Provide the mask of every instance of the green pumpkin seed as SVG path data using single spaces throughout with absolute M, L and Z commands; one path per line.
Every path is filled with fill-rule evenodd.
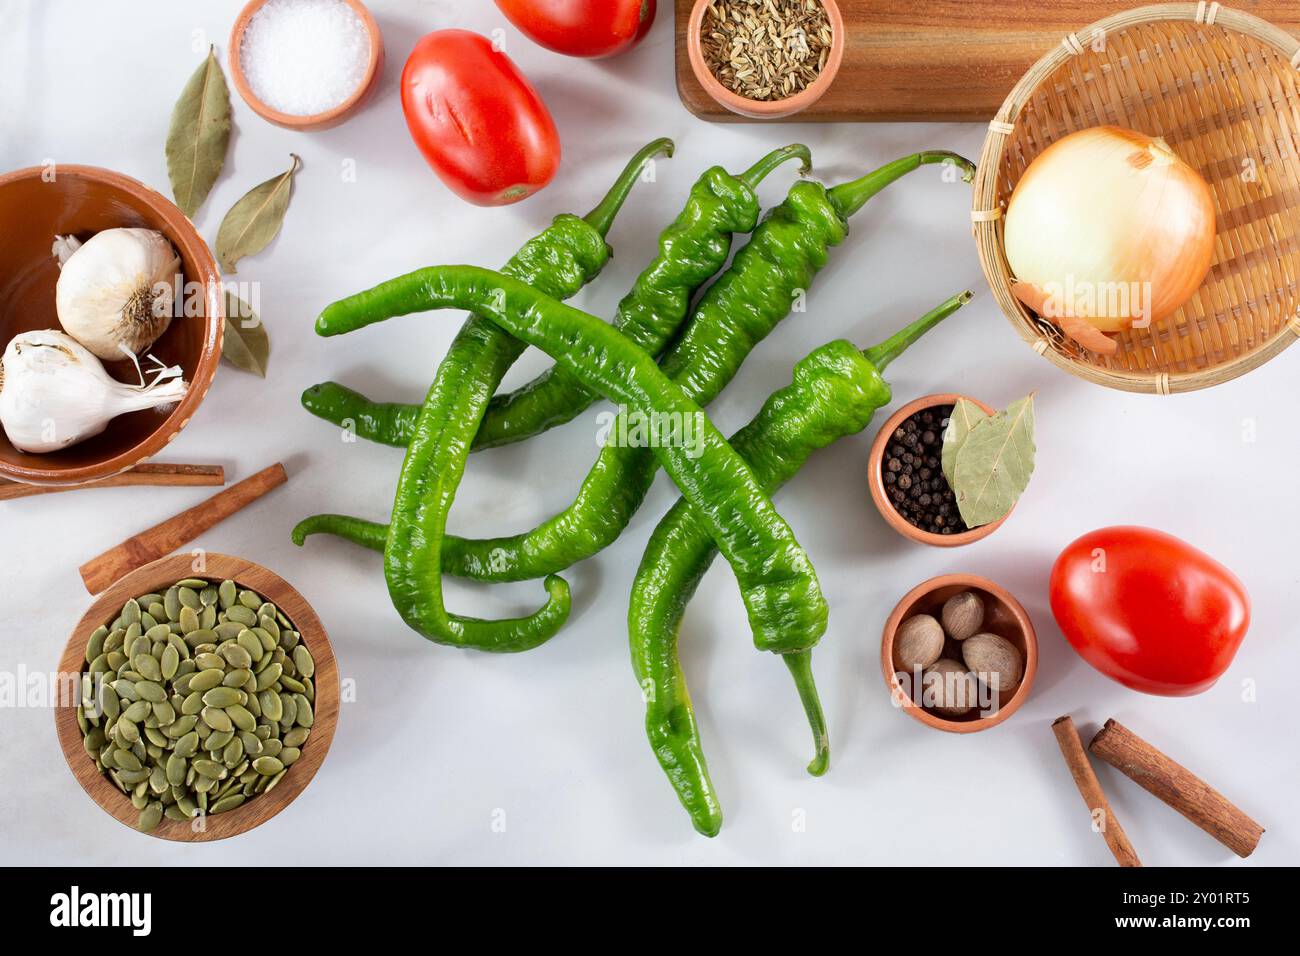
M 258 628 L 264 631 L 276 643 L 266 649 L 269 650 L 278 643 L 280 637 L 281 629 L 275 617 L 270 615 L 259 615 Z
M 178 589 L 178 597 L 182 608 L 187 607 L 197 611 L 201 606 L 197 591 L 192 586 L 182 583 L 177 585 Z M 204 586 L 206 582 L 197 582 L 200 588 Z
M 192 761 L 192 765 L 197 773 L 205 777 L 215 780 L 219 779 L 226 774 L 226 769 L 222 766 L 214 761 L 204 758 L 197 758 Z
M 257 617 L 255 611 L 241 604 L 237 604 L 228 609 L 225 613 L 228 621 L 237 623 L 242 625 L 246 628 L 257 625 Z
M 158 703 L 167 700 L 167 694 L 161 684 L 148 680 L 136 681 L 135 688 L 141 700 L 153 703 Z
M 252 731 L 256 726 L 256 718 L 243 705 L 236 704 L 224 709 L 234 726 L 243 731 Z
M 242 590 L 239 592 L 238 603 L 244 607 L 256 611 L 263 603 L 262 598 L 258 595 L 250 590 Z
M 279 754 L 279 758 L 285 767 L 288 767 L 298 760 L 301 752 L 297 747 L 284 747 Z
M 285 746 L 294 747 L 302 747 L 309 737 L 311 732 L 310 728 L 300 726 L 290 730 L 284 735 L 283 740 Z
M 144 720 L 152 711 L 152 705 L 146 701 L 137 701 L 128 705 L 122 712 L 122 717 L 133 723 L 137 723 Z
M 108 652 L 120 650 L 123 645 L 125 635 L 124 631 L 119 629 L 110 632 L 105 638 L 103 642 L 102 650 Z
M 300 644 L 293 649 L 292 657 L 299 676 L 303 678 L 311 678 L 314 674 L 314 661 L 308 649 L 303 645 Z
M 218 599 L 218 592 L 217 587 L 206 583 L 199 592 L 200 604 L 205 607 L 215 605 Z
M 156 758 L 164 750 L 169 746 L 170 742 L 161 729 L 150 727 L 146 727 L 143 732 L 144 736 L 149 742 L 150 746 L 147 749 L 148 756 Z
M 156 682 L 163 679 L 159 660 L 150 654 L 137 654 L 131 660 L 133 669 L 148 680 Z
M 157 721 L 159 729 L 165 727 L 171 724 L 178 718 L 170 702 L 164 701 L 152 704 L 153 714 Z
M 150 802 L 141 812 L 136 828 L 142 832 L 149 832 L 156 828 L 161 821 L 163 813 L 163 805 L 157 801 Z
M 181 604 L 179 598 L 179 587 L 172 587 L 165 593 L 163 602 L 167 619 L 170 621 L 178 621 L 180 612 Z
M 252 761 L 253 769 L 263 776 L 273 776 L 284 769 L 284 765 L 279 758 L 275 757 L 261 756 Z
M 215 802 L 212 806 L 209 812 L 214 815 L 229 811 L 242 805 L 246 798 L 242 793 L 232 793 L 224 796 Z
M 88 663 L 92 661 L 104 652 L 104 642 L 110 632 L 106 626 L 102 626 L 93 631 L 88 641 L 85 655 L 85 659 Z
M 257 661 L 261 659 L 266 650 L 263 646 L 261 640 L 250 630 L 246 629 L 239 634 L 237 638 L 237 645 L 248 653 L 250 661 Z
M 140 618 L 141 608 L 139 604 L 134 598 L 126 602 L 121 614 L 121 620 L 126 626 L 138 622 Z
M 227 767 L 232 769 L 238 766 L 243 759 L 244 753 L 244 749 L 242 741 L 237 737 L 225 746 L 222 755 L 222 761 Z
M 131 771 L 139 771 L 143 768 L 141 762 L 135 754 L 129 750 L 119 750 L 114 753 L 114 763 L 119 769 Z
M 187 605 L 181 607 L 179 618 L 179 622 L 182 633 L 188 634 L 200 629 L 199 617 L 197 611 L 192 607 Z
M 261 743 L 260 751 L 255 755 L 263 755 L 273 757 L 278 756 L 284 746 L 280 740 L 272 738 Z
M 159 668 L 160 670 L 160 677 L 165 680 L 171 680 L 175 675 L 180 663 L 180 656 L 175 647 L 169 644 L 163 651 L 160 660 Z
M 231 731 L 233 726 L 230 718 L 224 710 L 206 705 L 200 713 L 201 720 L 213 730 L 221 732 Z
M 203 696 L 203 702 L 210 707 L 223 708 L 239 703 L 240 697 L 240 692 L 232 687 L 220 686 L 207 691 Z
M 174 755 L 183 758 L 188 758 L 194 755 L 198 751 L 199 738 L 198 734 L 192 731 L 182 736 L 177 740 L 173 751 Z
M 169 625 L 161 623 L 145 631 L 143 635 L 152 644 L 156 642 L 165 642 L 172 632 Z
M 245 629 L 245 626 L 233 621 L 223 621 L 217 624 L 213 630 L 218 638 L 217 643 L 235 639 L 241 631 Z
M 260 692 L 265 690 L 280 679 L 283 669 L 281 664 L 273 662 L 269 665 L 257 675 L 256 689 Z
M 191 691 L 184 699 L 181 708 L 182 715 L 196 715 L 200 713 L 203 707 L 202 693 L 199 691 Z
M 169 783 L 174 786 L 179 786 L 183 784 L 188 770 L 188 764 L 185 758 L 173 753 L 166 761 L 166 776 Z
M 235 736 L 233 729 L 229 731 L 213 731 L 204 741 L 203 746 L 210 753 L 219 753 Z
M 248 650 L 241 644 L 233 642 L 228 642 L 218 647 L 218 652 L 232 668 L 245 669 L 251 668 L 253 658 Z
M 190 691 L 206 692 L 220 685 L 224 675 L 224 670 L 217 668 L 203 669 L 196 673 L 189 683 Z
M 257 695 L 262 715 L 278 723 L 283 718 L 283 708 L 280 697 L 274 690 L 264 690 Z
M 223 611 L 236 603 L 237 599 L 237 587 L 234 581 L 230 580 L 223 580 L 218 587 L 218 602 Z

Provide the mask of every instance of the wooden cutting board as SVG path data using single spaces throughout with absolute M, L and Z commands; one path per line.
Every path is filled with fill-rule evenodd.
M 838 0 L 848 36 L 843 62 L 834 84 L 820 100 L 792 120 L 830 122 L 873 121 L 988 121 L 1027 69 L 1068 34 L 1107 16 L 1143 5 L 1135 0 Z M 725 110 L 704 91 L 693 75 L 685 48 L 686 22 L 696 0 L 676 0 L 676 69 L 678 90 L 684 104 L 693 114 L 714 121 L 755 122 Z M 1300 0 L 1240 0 L 1225 5 L 1254 14 L 1300 36 Z

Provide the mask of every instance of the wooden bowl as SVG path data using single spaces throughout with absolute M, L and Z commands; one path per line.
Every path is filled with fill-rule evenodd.
M 310 605 L 293 587 L 269 570 L 244 559 L 209 552 L 203 572 L 195 572 L 192 555 L 182 554 L 160 559 L 125 576 L 97 598 L 78 623 L 68 641 L 59 664 L 59 675 L 80 674 L 85 668 L 84 652 L 91 632 L 112 620 L 128 599 L 164 588 L 186 577 L 233 580 L 259 594 L 282 610 L 299 632 L 315 661 L 314 724 L 300 757 L 271 792 L 258 795 L 236 809 L 204 818 L 205 827 L 196 833 L 191 822 L 165 819 L 148 835 L 181 842 L 203 842 L 227 838 L 249 831 L 279 813 L 305 789 L 326 757 L 335 731 L 339 707 L 339 680 L 335 658 L 325 630 Z M 119 821 L 135 830 L 140 813 L 86 753 L 76 717 L 77 699 L 59 699 L 55 714 L 56 730 L 65 759 L 75 778 L 98 805 Z M 80 683 L 60 680 L 60 686 Z
M 1055 365 L 1089 381 L 1126 391 L 1165 394 L 1195 390 L 1228 381 L 1272 359 L 1300 336 L 1300 290 L 1294 282 L 1300 271 L 1300 131 L 1293 119 L 1299 94 L 1300 41 L 1258 18 L 1209 2 L 1152 5 L 1106 18 L 1067 37 L 1030 70 L 1000 107 L 986 139 L 975 184 L 973 215 L 982 267 L 1000 306 L 1023 339 Z M 1214 195 L 1217 217 L 1215 253 L 1209 277 L 1189 303 L 1171 317 L 1117 336 L 1118 353 L 1109 357 L 1085 350 L 1019 302 L 1011 292 L 1013 277 L 1003 247 L 1003 216 L 1012 193 L 1028 165 L 1048 146 L 1072 132 L 1100 125 L 1119 125 L 1164 138 L 1175 152 L 1205 177 Z
M 45 485 L 76 485 L 113 476 L 158 453 L 186 426 L 208 391 L 221 356 L 224 316 L 219 271 L 206 243 L 181 211 L 168 199 L 138 181 L 112 171 L 77 164 L 25 168 L 0 176 L 0 221 L 10 225 L 0 246 L 0 354 L 16 334 L 32 330 L 61 329 L 54 304 L 59 267 L 50 250 L 55 234 L 73 234 L 83 240 L 100 231 L 116 227 L 144 227 L 162 232 L 179 252 L 185 285 L 196 284 L 201 293 L 183 299 L 201 315 L 177 315 L 150 352 L 166 363 L 180 365 L 190 389 L 166 416 L 151 408 L 114 418 L 102 434 L 56 452 L 35 455 L 15 449 L 0 429 L 0 474 L 19 481 Z M 134 366 L 128 361 L 104 363 L 107 370 L 120 381 L 138 382 Z
M 884 626 L 881 649 L 881 667 L 885 682 L 895 704 L 911 717 L 932 728 L 954 733 L 973 733 L 996 726 L 1014 714 L 1028 697 L 1036 674 L 1038 650 L 1035 630 L 1025 609 L 1008 591 L 986 578 L 968 574 L 948 574 L 928 580 L 914 588 L 897 604 Z M 1021 651 L 1024 661 L 1024 673 L 1021 683 L 1010 691 L 1001 693 L 995 712 L 984 717 L 977 709 L 960 717 L 944 717 L 925 709 L 914 701 L 894 670 L 893 649 L 895 635 L 902 622 L 918 614 L 929 614 L 938 619 L 943 605 L 949 598 L 968 590 L 977 592 L 985 603 L 985 619 L 980 631 L 1003 636 Z M 949 648 L 957 642 L 945 638 Z M 948 649 L 943 656 L 951 656 Z
M 812 105 L 830 88 L 841 65 L 845 43 L 845 29 L 842 16 L 835 0 L 820 0 L 826 11 L 832 34 L 831 46 L 826 65 L 812 84 L 795 95 L 778 100 L 760 101 L 747 98 L 734 93 L 717 80 L 705 60 L 701 44 L 702 23 L 711 0 L 697 0 L 687 22 L 686 49 L 693 73 L 704 90 L 721 105 L 736 114 L 757 119 L 777 119 L 790 116 Z
M 244 34 L 252 17 L 269 0 L 250 0 L 239 13 L 232 28 L 228 50 L 228 59 L 233 82 L 242 99 L 260 116 L 273 124 L 292 130 L 309 131 L 323 130 L 339 125 L 358 111 L 372 96 L 378 87 L 384 59 L 384 50 L 381 31 L 372 14 L 360 0 L 345 0 L 366 27 L 369 40 L 369 58 L 365 76 L 355 92 L 347 99 L 335 107 L 322 113 L 307 115 L 290 114 L 276 110 L 259 100 L 250 88 L 242 68 L 241 59 Z
M 952 535 L 939 535 L 920 529 L 909 522 L 897 510 L 886 494 L 882 466 L 886 449 L 895 430 L 905 421 L 919 411 L 938 406 L 953 405 L 960 398 L 965 398 L 991 416 L 996 410 L 979 400 L 954 393 L 945 393 L 926 396 L 906 404 L 887 420 L 876 435 L 869 454 L 868 467 L 868 484 L 873 503 L 890 527 L 905 537 L 917 542 L 938 547 L 958 547 L 983 539 L 999 528 L 1010 517 L 1011 511 L 995 522 Z

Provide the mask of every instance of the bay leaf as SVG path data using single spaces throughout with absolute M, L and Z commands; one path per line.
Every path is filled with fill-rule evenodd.
M 223 358 L 240 369 L 265 378 L 268 364 L 270 347 L 269 337 L 259 316 L 239 297 L 228 291 L 225 293 L 226 309 L 223 343 Z
M 236 273 L 236 263 L 242 258 L 259 252 L 269 244 L 281 227 L 288 206 L 293 178 L 300 161 L 296 154 L 291 154 L 291 165 L 287 171 L 255 187 L 238 200 L 224 218 L 219 228 L 216 243 L 216 252 L 222 271 Z
M 1035 456 L 1033 398 L 1032 394 L 1008 406 L 1006 410 L 976 422 L 959 448 L 956 456 L 952 486 L 960 513 L 968 527 L 975 528 L 997 521 L 1010 511 L 1026 487 L 1033 469 Z
M 209 193 L 223 166 L 231 129 L 231 111 L 227 83 L 211 46 L 208 55 L 187 82 L 173 109 L 165 150 L 169 178 L 176 203 L 186 216 L 192 217 Z
M 975 424 L 989 416 L 979 406 L 964 398 L 959 398 L 955 404 L 951 415 L 949 424 L 944 434 L 941 452 L 941 464 L 943 472 L 951 487 L 954 480 L 954 470 L 957 453 Z

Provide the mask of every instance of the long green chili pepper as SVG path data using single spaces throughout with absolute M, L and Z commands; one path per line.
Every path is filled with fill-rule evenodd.
M 549 298 L 518 280 L 472 266 L 428 267 L 327 306 L 316 322 L 319 335 L 341 334 L 395 316 L 437 308 L 467 308 L 494 321 L 513 336 L 550 354 L 557 364 L 612 401 L 636 410 L 649 425 L 656 456 L 688 499 L 736 574 L 757 647 L 782 653 L 812 648 L 826 628 L 827 607 L 810 561 L 744 461 L 732 449 L 695 403 L 661 371 L 653 359 L 613 327 L 597 318 Z M 400 486 L 384 558 L 391 598 L 409 625 L 436 640 L 440 635 L 440 557 L 445 513 L 436 509 L 437 499 Z M 419 429 L 408 456 L 408 467 L 418 465 Z M 680 439 L 687 426 L 699 439 L 689 445 Z M 518 628 L 518 622 L 497 622 L 501 629 Z
M 754 232 L 748 244 L 738 251 L 731 268 L 712 284 L 694 311 L 694 319 L 661 360 L 662 370 L 702 407 L 712 401 L 732 379 L 751 350 L 787 315 L 827 260 L 829 248 L 839 244 L 846 235 L 847 219 L 883 188 L 924 164 L 951 163 L 961 168 L 967 181 L 974 177 L 974 165 L 950 152 L 930 151 L 899 159 L 857 180 L 828 189 L 812 181 L 799 182 Z M 517 535 L 487 539 L 446 538 L 443 569 L 449 574 L 489 581 L 526 580 L 557 572 L 593 555 L 613 543 L 632 518 L 652 484 L 658 466 L 650 449 L 606 444 L 572 504 L 531 531 Z M 612 433 L 623 434 L 621 421 Z
M 716 166 L 705 171 L 693 186 L 684 209 L 659 238 L 659 252 L 620 303 L 613 324 L 652 356 L 663 351 L 687 316 L 693 294 L 726 264 L 734 234 L 751 232 L 758 223 L 760 208 L 755 191 L 764 178 L 786 161 L 797 158 L 802 162 L 801 174 L 810 171 L 811 158 L 807 146 L 792 144 L 769 153 L 737 177 Z M 474 451 L 520 441 L 573 419 L 598 398 L 566 373 L 553 367 L 521 388 L 493 397 L 470 450 Z M 326 382 L 304 391 L 301 404 L 315 415 L 340 425 L 349 421 L 359 437 L 404 448 L 410 441 L 421 406 L 417 404 L 380 403 L 335 382 Z
M 387 548 L 390 581 L 405 577 L 405 566 L 419 548 L 411 539 L 412 523 L 406 520 L 414 511 L 441 516 L 429 530 L 439 536 L 463 471 L 470 443 L 487 405 L 507 370 L 526 346 L 485 318 L 471 316 L 464 324 L 439 368 L 420 415 L 399 479 L 395 509 L 396 540 L 389 540 Z M 563 298 L 576 293 L 602 269 L 611 253 L 604 237 L 646 163 L 661 152 L 671 152 L 672 142 L 663 138 L 647 145 L 634 156 L 600 204 L 583 219 L 567 215 L 558 216 L 550 228 L 524 246 L 504 268 L 513 276 Z M 448 614 L 442 601 L 441 574 L 434 573 L 418 583 L 405 579 L 410 598 L 400 605 L 405 618 L 420 621 L 417 630 L 434 641 L 505 653 L 529 649 L 552 637 L 566 621 L 571 605 L 567 583 L 555 576 L 547 576 L 548 602 L 531 616 L 510 621 L 487 621 Z M 345 524 L 352 519 L 319 516 L 295 527 L 294 540 L 301 541 L 302 527 L 338 519 Z
M 719 803 L 711 782 L 678 653 L 678 631 L 687 606 L 717 553 L 708 530 L 684 498 L 673 506 L 652 533 L 633 585 L 629 609 L 629 630 L 632 665 L 646 702 L 646 730 L 652 749 L 699 833 L 715 836 L 723 822 Z M 753 420 L 731 437 L 732 447 L 748 462 L 765 490 L 773 494 L 801 468 L 813 452 L 865 428 L 876 410 L 890 402 L 890 389 L 879 373 L 909 345 L 972 298 L 969 291 L 951 299 L 877 347 L 862 352 L 844 339 L 827 343 L 796 364 L 792 384 L 773 393 Z M 809 713 L 819 754 L 808 771 L 819 775 L 829 764 L 824 722 L 818 709 Z M 784 654 L 807 710 L 811 701 L 802 686 L 811 652 Z

